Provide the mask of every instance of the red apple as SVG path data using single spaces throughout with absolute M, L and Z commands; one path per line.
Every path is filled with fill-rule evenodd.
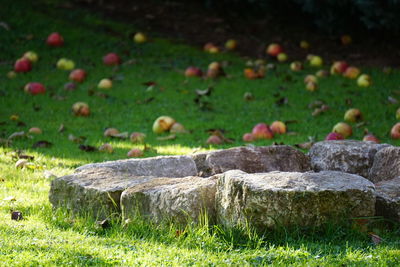
M 242 138 L 243 141 L 246 142 L 253 142 L 255 139 L 252 133 L 245 133 Z
M 342 135 L 345 139 L 346 138 L 352 135 L 352 127 L 348 124 L 343 122 L 339 122 L 333 127 L 332 132 L 338 133 Z
M 69 79 L 76 82 L 82 83 L 85 79 L 87 75 L 86 71 L 82 69 L 76 69 L 72 71 L 69 76 Z
M 280 121 L 274 121 L 270 126 L 270 128 L 274 134 L 282 134 L 286 133 L 287 129 L 286 124 L 284 122 Z
M 277 55 L 283 52 L 283 50 L 282 48 L 279 44 L 273 43 L 271 44 L 267 47 L 266 52 L 267 54 L 274 57 L 279 56 Z
M 380 141 L 377 137 L 370 133 L 368 134 L 363 137 L 363 141 L 369 141 L 377 143 L 380 143 Z
M 188 132 L 185 128 L 181 123 L 176 122 L 171 126 L 170 131 L 170 133 L 188 133 Z
M 131 149 L 127 154 L 128 157 L 134 157 L 134 158 L 138 157 L 142 157 L 144 154 L 142 150 L 137 148 L 133 148 L 135 149 Z
M 30 128 L 28 132 L 34 134 L 42 134 L 42 130 L 40 128 L 36 127 L 31 127 L 33 128 Z
M 206 143 L 208 144 L 212 144 L 216 145 L 223 144 L 223 140 L 218 136 L 216 135 L 212 135 L 207 139 Z
M 51 33 L 48 37 L 46 42 L 47 44 L 47 45 L 55 47 L 62 46 L 64 44 L 64 40 L 62 36 L 57 32 L 53 32 L 55 33 Z
M 72 106 L 72 110 L 75 116 L 89 116 L 90 114 L 90 110 L 88 104 L 84 102 L 77 102 Z
M 110 144 L 106 143 L 102 145 L 97 149 L 101 152 L 111 153 L 115 152 L 114 151 L 113 147 Z
M 347 68 L 343 74 L 344 77 L 351 79 L 355 79 L 359 76 L 361 72 L 359 71 L 361 70 L 356 67 L 352 66 L 351 66 Z
M 255 70 L 251 68 L 247 68 L 245 69 L 244 70 L 244 76 L 248 79 L 255 79 L 259 78 L 259 76 L 257 72 L 255 72 Z
M 342 135 L 340 133 L 332 132 L 330 133 L 326 136 L 325 140 L 342 140 L 344 139 Z
M 44 94 L 46 91 L 46 89 L 43 84 L 36 82 L 31 82 L 27 84 L 26 84 L 24 88 L 24 91 L 30 94 L 35 95 L 40 94 Z
M 119 56 L 115 53 L 109 53 L 103 57 L 103 62 L 105 65 L 112 66 L 119 65 L 121 62 L 121 60 Z
M 296 71 L 297 72 L 302 70 L 303 68 L 303 66 L 301 62 L 299 61 L 295 61 L 290 64 L 290 68 L 292 71 Z
M 29 59 L 25 58 L 21 58 L 17 60 L 14 65 L 14 71 L 18 73 L 19 72 L 29 72 L 32 68 L 31 61 Z
M 118 129 L 114 128 L 107 128 L 104 132 L 104 137 L 114 137 L 114 136 L 119 134 L 120 133 Z
M 349 66 L 346 61 L 335 61 L 332 65 L 330 70 L 331 74 L 340 74 L 344 73 Z
M 400 123 L 396 123 L 392 128 L 390 134 L 391 134 L 391 138 L 394 139 L 400 139 Z
M 253 127 L 252 132 L 253 135 L 256 140 L 261 139 L 272 139 L 274 135 L 272 131 L 268 125 L 264 123 L 259 123 Z
M 193 66 L 188 67 L 185 71 L 185 76 L 188 77 L 201 77 L 203 74 L 200 68 Z

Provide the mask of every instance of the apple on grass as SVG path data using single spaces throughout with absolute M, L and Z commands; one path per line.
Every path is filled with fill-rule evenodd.
M 372 84 L 372 80 L 370 76 L 366 74 L 362 74 L 358 77 L 357 81 L 357 85 L 360 87 L 368 87 Z
M 380 143 L 380 141 L 377 137 L 370 133 L 366 134 L 363 138 L 363 141 L 368 141 L 376 143 Z
M 119 65 L 121 62 L 121 60 L 119 56 L 115 53 L 109 53 L 103 57 L 103 62 L 105 65 L 112 66 Z
M 24 52 L 23 58 L 26 58 L 33 63 L 37 62 L 38 61 L 38 57 L 37 53 L 36 53 L 33 51 L 29 51 L 25 53 Z
M 390 134 L 392 139 L 400 139 L 400 123 L 396 123 L 391 129 Z
M 343 140 L 344 138 L 340 133 L 332 132 L 328 134 L 325 138 L 325 140 Z
M 228 39 L 230 40 L 227 40 L 225 44 L 225 48 L 230 51 L 235 50 L 237 47 L 237 41 L 233 39 Z
M 15 71 L 9 71 L 6 76 L 10 79 L 12 79 L 16 78 L 17 74 Z
M 87 103 L 83 102 L 77 102 L 72 106 L 72 110 L 75 116 L 83 116 L 85 117 L 90 115 L 90 111 L 89 106 Z
M 347 68 L 343 74 L 344 77 L 351 79 L 355 79 L 360 75 L 361 71 L 357 67 L 351 66 Z
M 318 88 L 318 84 L 312 81 L 310 81 L 306 83 L 306 90 L 313 92 L 317 90 Z
M 297 72 L 302 70 L 303 68 L 303 66 L 301 62 L 299 61 L 295 61 L 290 64 L 290 68 L 292 71 L 296 71 Z
M 112 80 L 111 80 L 107 78 L 100 80 L 100 82 L 98 84 L 98 88 L 101 89 L 111 89 L 113 85 Z
M 66 58 L 61 58 L 57 61 L 56 65 L 58 69 L 65 70 L 73 70 L 75 68 L 75 64 L 74 61 L 71 60 Z
M 323 65 L 323 60 L 320 56 L 316 55 L 309 55 L 309 62 L 311 66 L 315 67 L 319 67 Z
M 271 123 L 270 128 L 274 134 L 285 134 L 287 132 L 287 128 L 285 123 L 281 121 L 273 121 L 275 122 Z
M 315 76 L 321 78 L 327 77 L 331 74 L 327 71 L 322 69 L 323 70 L 318 70 L 315 74 Z
M 42 134 L 42 130 L 38 127 L 33 127 L 29 129 L 28 132 L 32 134 Z
M 86 79 L 87 74 L 85 70 L 81 69 L 75 69 L 70 73 L 69 78 L 70 80 L 81 83 Z
M 130 141 L 134 143 L 144 143 L 145 137 L 146 139 L 146 134 L 139 132 L 132 132 L 132 134 L 130 136 Z
M 127 154 L 128 157 L 134 157 L 132 158 L 141 157 L 144 155 L 143 150 L 142 150 L 138 148 L 134 148 L 130 150 Z
M 166 116 L 160 116 L 154 121 L 152 129 L 154 133 L 159 134 L 169 131 L 172 126 L 176 121 L 172 117 Z
M 283 48 L 279 44 L 275 43 L 272 43 L 267 47 L 266 52 L 267 54 L 273 57 L 277 57 L 278 55 L 279 54 L 283 52 Z
M 134 42 L 139 44 L 141 43 L 145 43 L 147 40 L 147 36 L 145 34 L 141 32 L 137 32 L 134 36 L 133 38 Z
M 101 152 L 111 153 L 115 152 L 114 151 L 113 147 L 111 147 L 113 146 L 107 143 L 106 143 L 102 145 L 97 149 Z
M 310 45 L 307 41 L 303 40 L 302 40 L 299 45 L 302 49 L 309 49 L 310 47 Z
M 251 142 L 255 141 L 255 138 L 252 133 L 245 133 L 242 138 L 243 141 L 246 142 Z
M 40 83 L 36 82 L 31 82 L 27 84 L 26 84 L 24 88 L 24 91 L 32 95 L 44 94 L 46 91 L 46 89 L 44 85 Z
M 284 62 L 288 60 L 288 58 L 287 54 L 282 52 L 283 53 L 279 53 L 277 56 L 277 60 L 280 62 Z
M 176 122 L 171 126 L 170 131 L 170 133 L 174 133 L 178 134 L 183 133 L 188 133 L 188 132 L 182 124 L 178 122 Z
M 17 60 L 14 65 L 14 71 L 18 73 L 21 72 L 29 72 L 32 68 L 31 61 L 29 59 L 25 58 L 21 58 Z
M 206 143 L 209 144 L 218 145 L 223 144 L 224 140 L 223 142 L 222 138 L 216 135 L 212 135 L 207 139 Z
M 54 47 L 56 47 L 63 46 L 64 42 L 64 40 L 62 36 L 57 32 L 52 32 L 48 37 L 46 41 L 47 45 Z
M 255 140 L 264 139 L 272 139 L 274 136 L 274 134 L 268 125 L 264 123 L 259 123 L 255 125 L 252 130 L 252 135 L 254 136 Z
M 200 77 L 204 74 L 203 73 L 200 68 L 193 66 L 189 66 L 185 71 L 185 76 L 188 77 Z
M 332 65 L 330 70 L 331 74 L 343 74 L 349 66 L 347 62 L 343 61 L 335 61 Z
M 350 108 L 352 109 L 347 110 L 344 116 L 344 120 L 350 122 L 356 122 L 362 120 L 363 118 L 362 114 L 360 110 L 355 108 Z
M 318 82 L 318 80 L 316 76 L 311 74 L 307 75 L 304 79 L 304 83 L 306 84 L 311 82 L 316 83 Z
M 104 135 L 103 133 L 104 137 L 113 137 L 119 134 L 120 133 L 118 129 L 114 128 L 107 128 L 106 130 L 105 128 Z
M 344 137 L 345 138 L 346 138 L 352 135 L 352 127 L 348 124 L 343 122 L 339 122 L 333 127 L 332 132 L 338 133 Z

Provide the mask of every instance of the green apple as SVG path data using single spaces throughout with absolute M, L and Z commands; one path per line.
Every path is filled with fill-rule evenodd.
M 342 122 L 338 122 L 333 128 L 332 132 L 338 133 L 344 137 L 345 138 L 346 138 L 352 135 L 352 128 L 349 124 Z
M 323 59 L 321 57 L 316 55 L 312 55 L 309 61 L 310 65 L 314 67 L 319 67 L 323 65 Z
M 29 60 L 33 63 L 37 62 L 39 57 L 38 57 L 37 53 L 36 53 L 32 51 L 27 51 L 29 52 L 24 53 L 23 57 L 28 59 Z
M 357 81 L 357 85 L 361 87 L 368 87 L 372 84 L 372 80 L 370 76 L 366 74 L 362 74 L 358 77 Z
M 101 82 L 99 82 L 97 87 L 100 89 L 111 89 L 113 85 L 112 81 L 110 79 L 106 78 L 101 80 L 99 81 Z

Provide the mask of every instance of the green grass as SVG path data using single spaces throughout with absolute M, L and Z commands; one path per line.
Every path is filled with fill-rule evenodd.
M 264 264 L 305 266 L 337 265 L 376 266 L 395 266 L 400 260 L 399 231 L 383 228 L 375 229 L 385 240 L 377 246 L 373 245 L 368 235 L 342 226 L 328 226 L 322 229 L 284 229 L 259 235 L 248 229 L 224 229 L 204 223 L 200 225 L 189 225 L 184 229 L 170 224 L 154 225 L 138 220 L 126 228 L 117 219 L 109 229 L 99 229 L 91 218 L 77 217 L 61 210 L 53 211 L 48 200 L 50 178 L 45 178 L 43 173 L 46 169 L 58 176 L 69 174 L 77 167 L 87 163 L 126 158 L 126 153 L 136 145 L 124 140 L 108 139 L 102 136 L 106 127 L 115 127 L 122 131 L 140 131 L 147 134 L 147 144 L 156 150 L 147 151 L 145 156 L 190 153 L 194 151 L 243 145 L 241 136 L 259 122 L 295 120 L 288 128 L 297 135 L 281 135 L 272 140 L 258 141 L 255 145 L 269 145 L 273 142 L 292 144 L 308 141 L 309 136 L 322 140 L 336 122 L 342 121 L 344 113 L 349 107 L 358 107 L 364 114 L 366 125 L 359 128 L 354 127 L 353 139 L 361 139 L 365 127 L 386 143 L 400 144 L 390 139 L 388 133 L 395 120 L 395 111 L 399 106 L 387 103 L 388 96 L 395 96 L 399 89 L 399 70 L 387 75 L 376 69 L 362 69 L 373 76 L 374 85 L 368 88 L 358 88 L 354 82 L 340 77 L 332 77 L 320 80 L 320 89 L 313 93 L 306 91 L 302 82 L 304 76 L 317 70 L 308 67 L 300 73 L 289 72 L 287 64 L 279 64 L 276 72 L 269 72 L 264 79 L 248 81 L 243 77 L 244 59 L 232 54 L 209 55 L 193 47 L 156 38 L 156 33 L 150 33 L 153 41 L 142 45 L 134 44 L 130 37 L 138 29 L 132 25 L 111 21 L 83 11 L 54 8 L 51 0 L 42 5 L 21 1 L 5 0 L 0 12 L 0 18 L 10 26 L 10 30 L 0 29 L 0 138 L 6 138 L 16 131 L 26 131 L 35 125 L 43 130 L 43 135 L 14 139 L 11 146 L 0 147 L 0 266 L 63 265 L 226 265 L 255 265 Z M 183 124 L 192 133 L 180 135 L 174 140 L 160 142 L 151 131 L 152 122 L 160 115 L 170 115 Z M 62 57 L 72 58 L 78 67 L 87 69 L 89 77 L 76 91 L 68 92 L 62 88 L 68 80 L 68 73 L 55 68 L 56 61 Z M 229 63 L 225 70 L 230 76 L 218 80 L 186 79 L 182 73 L 187 66 L 196 65 L 204 69 L 213 61 L 225 61 Z M 6 79 L 6 73 L 12 69 L 13 62 L 28 50 L 37 51 L 40 59 L 29 73 L 21 74 L 15 79 Z M 97 146 L 107 142 L 114 146 L 116 153 L 85 152 L 78 149 L 78 145 L 67 139 L 69 134 L 86 137 L 85 144 Z M 234 139 L 234 143 L 216 147 L 205 145 L 209 128 L 225 129 L 227 137 Z M 210 86 L 215 88 L 209 100 L 214 110 L 204 112 L 194 103 L 195 89 L 204 89 Z M 103 66 L 101 57 L 111 51 L 119 53 L 124 61 L 132 60 L 133 64 L 127 64 L 116 69 Z M 90 104 L 92 115 L 86 119 L 71 115 L 71 105 L 78 101 L 84 101 Z M 30 81 L 43 82 L 47 88 L 46 95 L 32 96 L 23 93 L 23 86 Z M 58 31 L 66 38 L 65 47 L 49 49 L 43 42 L 52 31 Z M 326 101 L 331 109 L 318 117 L 312 117 L 308 104 L 318 99 Z M 17 150 L 34 157 L 34 169 L 16 169 Z M 96 88 L 98 81 L 104 77 L 114 77 L 114 87 L 107 92 Z M 24 220 L 18 222 L 10 220 L 10 209 L 23 212 Z M 46 140 L 54 144 L 49 148 L 31 148 L 38 140 Z M 247 102 L 242 99 L 245 92 L 253 92 L 255 101 Z M 278 106 L 274 103 L 280 97 L 288 97 L 288 105 Z M 142 84 L 150 80 L 158 83 L 151 91 Z M 9 119 L 14 114 L 19 116 L 19 123 Z M 59 134 L 58 129 L 62 123 L 67 129 Z M 2 200 L 13 195 L 16 201 Z M 107 93 L 108 98 L 99 97 L 98 93 Z M 184 233 L 176 237 L 176 230 L 180 230 Z M 352 105 L 346 104 L 346 99 L 352 99 Z M 146 99 L 155 98 L 146 104 Z

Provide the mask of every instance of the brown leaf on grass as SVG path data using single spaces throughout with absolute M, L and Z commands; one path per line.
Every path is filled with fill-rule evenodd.
M 18 221 L 23 219 L 22 212 L 18 211 L 12 211 L 11 214 L 11 220 L 15 220 Z
M 288 104 L 288 98 L 286 97 L 280 97 L 282 98 L 278 98 L 275 102 L 276 105 L 280 106 Z
M 34 156 L 23 154 L 19 154 L 17 155 L 19 159 L 23 159 L 34 160 Z
M 163 137 L 157 137 L 158 142 L 159 141 L 163 141 L 172 140 L 176 139 L 176 135 L 174 134 L 170 134 L 170 135 Z
M 11 139 L 17 138 L 26 137 L 26 135 L 24 131 L 19 131 L 21 132 L 15 132 L 11 134 L 8 138 L 8 140 L 13 140 Z
M 68 139 L 73 142 L 76 143 L 83 143 L 86 139 L 86 137 L 85 136 L 81 136 L 77 137 L 72 134 L 69 134 Z
M 18 127 L 25 127 L 26 125 L 27 124 L 22 121 L 18 121 L 17 124 Z
M 106 229 L 111 227 L 111 223 L 109 219 L 105 219 L 101 221 L 97 221 L 96 224 L 97 225 L 103 229 Z
M 149 81 L 147 82 L 143 82 L 142 85 L 149 86 L 153 86 L 157 85 L 157 83 L 153 81 Z
M 321 100 L 316 100 L 308 104 L 308 108 L 311 109 L 320 108 L 323 104 L 324 106 L 325 102 Z
M 223 142 L 226 143 L 233 143 L 234 141 L 233 139 L 225 137 L 224 134 L 225 130 L 223 129 L 210 129 L 206 131 L 211 135 L 209 136 L 217 136 L 222 139 Z
M 93 146 L 87 145 L 85 145 L 81 144 L 80 146 L 79 144 L 79 149 L 86 152 L 92 152 L 97 151 L 97 148 Z
M 155 97 L 150 97 L 148 98 L 147 98 L 143 100 L 137 100 L 136 103 L 139 104 L 147 104 L 153 101 L 154 99 L 155 101 Z
M 312 113 L 312 116 L 317 116 L 327 111 L 328 109 L 329 111 L 329 106 L 324 104 L 324 106 L 323 104 L 320 108 L 316 108 Z
M 32 145 L 33 148 L 48 148 L 52 146 L 53 145 L 52 143 L 45 140 L 41 140 L 37 142 Z

